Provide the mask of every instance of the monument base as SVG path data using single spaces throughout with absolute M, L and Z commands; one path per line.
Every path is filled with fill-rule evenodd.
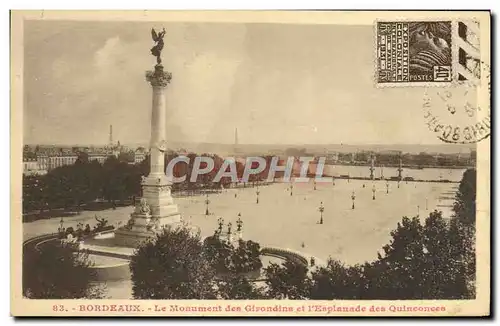
M 142 243 L 147 240 L 155 237 L 157 233 L 161 232 L 164 227 L 172 227 L 181 226 L 182 224 L 180 221 L 180 215 L 176 216 L 170 216 L 163 221 L 151 227 L 148 227 L 144 225 L 140 225 L 124 226 L 117 229 L 114 234 L 114 245 L 122 247 L 136 248 Z
M 122 227 L 115 231 L 114 242 L 116 246 L 129 247 L 135 248 L 148 239 L 153 238 L 165 227 L 174 227 L 181 224 L 181 216 L 177 209 L 177 205 L 171 203 L 167 203 L 161 206 L 154 207 L 156 212 L 161 212 L 169 214 L 167 216 L 155 216 L 151 214 L 151 209 L 145 198 L 142 198 L 139 205 L 137 205 L 135 211 L 131 215 L 127 225 Z
M 146 230 L 142 232 L 135 230 L 130 230 L 125 227 L 121 227 L 115 231 L 114 245 L 121 247 L 136 248 L 149 239 L 154 238 L 157 232 Z

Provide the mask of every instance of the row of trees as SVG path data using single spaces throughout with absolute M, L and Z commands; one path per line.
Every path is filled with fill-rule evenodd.
M 263 270 L 264 286 L 248 277 L 247 272 L 260 267 L 259 246 L 253 242 L 241 242 L 239 247 L 222 242 L 216 237 L 210 237 L 204 241 L 184 228 L 163 231 L 156 239 L 140 247 L 132 258 L 130 266 L 132 277 L 134 299 L 320 299 L 324 300 L 339 299 L 475 299 L 476 256 L 475 251 L 475 170 L 467 170 L 464 175 L 457 193 L 453 219 L 444 219 L 441 212 L 433 211 L 422 223 L 419 217 L 404 217 L 391 234 L 392 239 L 382 250 L 375 261 L 351 266 L 330 259 L 327 265 L 312 268 L 288 260 L 281 265 L 271 264 Z M 57 283 L 57 278 L 51 273 L 72 275 L 72 268 L 81 270 L 83 265 L 77 261 L 72 265 L 53 264 L 58 268 L 53 268 L 52 261 L 61 259 L 47 253 L 42 253 L 44 261 L 39 260 L 36 269 L 32 265 L 23 267 L 24 273 L 35 273 L 26 284 L 38 289 L 40 285 L 31 285 L 33 278 L 38 282 L 47 283 L 42 277 L 48 277 L 51 287 L 43 293 L 43 297 L 60 298 L 93 295 L 100 292 L 91 283 L 85 284 L 75 278 L 75 284 Z M 25 295 L 36 292 L 25 288 Z M 77 288 L 74 293 L 69 290 L 73 287 Z M 53 290 L 60 285 L 63 289 Z
M 50 171 L 45 175 L 23 175 L 23 214 L 36 211 L 41 212 L 58 208 L 80 210 L 83 206 L 100 199 L 106 200 L 114 206 L 116 202 L 122 202 L 141 195 L 141 177 L 149 175 L 150 163 L 149 155 L 144 161 L 137 164 L 130 164 L 116 156 L 109 156 L 102 165 L 97 160 L 89 161 L 88 156 L 82 153 L 73 165 L 62 166 Z M 190 182 L 196 154 L 188 154 L 189 164 L 181 161 L 174 166 L 173 174 L 177 177 L 186 176 L 186 181 L 182 183 L 173 185 L 172 191 L 186 190 L 193 191 L 204 189 L 219 189 L 230 186 L 231 180 L 228 176 L 214 183 L 214 179 L 225 160 L 217 155 L 201 154 L 205 157 L 211 157 L 214 161 L 214 168 L 208 173 L 199 175 L 194 182 Z M 250 182 L 264 180 L 267 176 L 267 170 L 259 174 L 250 176 Z M 241 179 L 245 167 L 242 162 L 236 162 L 237 174 Z M 165 167 L 173 159 L 179 155 L 170 152 L 165 158 Z M 207 164 L 202 162 L 201 168 L 205 168 Z
M 111 156 L 102 164 L 95 160 L 91 162 L 81 157 L 72 165 L 62 166 L 50 171 L 45 175 L 39 176 L 23 176 L 23 212 L 26 213 L 38 210 L 40 212 L 59 208 L 80 210 L 82 206 L 98 199 L 104 199 L 112 203 L 125 200 L 140 193 L 140 182 L 143 168 L 140 164 L 136 165 L 131 165 L 119 160 L 115 156 Z

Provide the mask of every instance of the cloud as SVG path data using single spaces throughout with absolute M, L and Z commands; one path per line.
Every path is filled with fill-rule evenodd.
M 116 57 L 122 55 L 124 47 L 120 41 L 120 38 L 117 36 L 112 38 L 107 39 L 103 47 L 102 47 L 95 52 L 94 59 L 95 66 L 99 69 L 105 69 L 116 60 Z

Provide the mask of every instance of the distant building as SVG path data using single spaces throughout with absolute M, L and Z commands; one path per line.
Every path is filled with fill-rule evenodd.
M 106 160 L 108 156 L 105 152 L 103 153 L 88 153 L 88 158 L 89 162 L 91 162 L 95 160 L 99 162 L 101 164 L 103 164 Z
M 393 155 L 398 156 L 398 157 L 402 155 L 402 151 L 398 150 L 381 150 L 377 152 L 379 153 L 377 154 L 382 155 Z
M 39 167 L 37 159 L 24 157 L 23 160 L 23 174 L 29 175 L 34 174 L 38 174 L 40 170 Z
M 144 148 L 138 148 L 134 153 L 134 163 L 136 163 L 136 164 L 141 162 L 145 159 L 147 154 Z
M 40 170 L 43 170 L 48 171 L 49 169 L 49 162 L 48 155 L 44 154 L 39 154 L 41 155 L 37 155 L 37 162 Z
M 48 154 L 42 154 L 38 155 L 36 160 L 38 165 L 38 171 L 49 171 L 58 167 L 69 165 L 73 165 L 79 157 L 75 154 L 70 152 L 68 153 L 64 152 L 64 153 L 51 154 L 47 155 Z
M 79 157 L 75 154 L 62 154 L 64 155 L 53 156 L 49 157 L 49 161 L 48 159 L 49 165 L 48 170 L 51 170 L 56 168 L 59 167 L 67 165 L 73 165 Z
M 332 152 L 327 154 L 327 161 L 334 162 L 338 162 L 339 160 L 339 153 L 335 152 Z

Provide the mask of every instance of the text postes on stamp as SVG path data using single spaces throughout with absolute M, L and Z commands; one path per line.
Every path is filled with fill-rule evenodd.
M 379 85 L 424 84 L 434 83 L 443 84 L 452 82 L 452 54 L 451 50 L 452 34 L 452 26 L 451 21 L 402 21 L 398 22 L 377 22 L 376 30 L 377 62 L 377 74 L 376 78 Z

